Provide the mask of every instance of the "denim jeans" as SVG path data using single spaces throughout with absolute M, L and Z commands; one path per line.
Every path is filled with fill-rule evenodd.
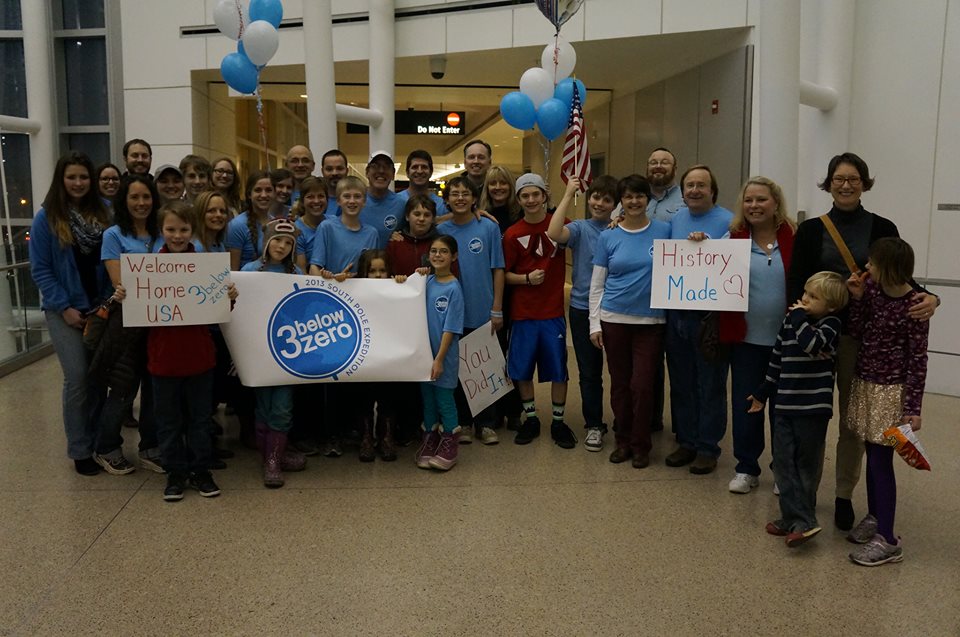
M 458 417 L 456 404 L 454 398 L 454 389 L 439 387 L 429 382 L 422 382 L 420 385 L 423 402 L 424 422 L 424 430 L 431 431 L 434 426 L 441 425 L 439 431 L 446 433 L 453 433 L 458 425 Z
M 737 461 L 735 472 L 759 477 L 761 471 L 759 459 L 765 447 L 764 412 L 747 413 L 750 402 L 746 399 L 758 389 L 764 380 L 773 348 L 749 343 L 740 343 L 732 346 L 730 353 L 732 425 L 733 431 L 733 452 Z M 771 424 L 774 418 L 775 394 L 769 397 L 767 406 Z
M 101 402 L 100 389 L 87 380 L 88 357 L 81 330 L 69 326 L 58 312 L 46 310 L 44 312 L 50 337 L 64 375 L 62 402 L 64 428 L 67 440 L 67 449 L 68 457 L 75 460 L 91 458 L 95 450 L 97 423 L 96 413 Z
M 630 449 L 634 454 L 649 454 L 651 447 L 651 415 L 654 405 L 653 401 L 655 368 L 662 346 L 664 326 L 655 324 L 632 324 L 612 323 L 601 321 L 604 346 L 607 350 L 607 359 L 611 380 L 611 402 L 616 421 L 616 444 L 618 448 Z
M 723 439 L 726 428 L 726 380 L 728 365 L 726 361 L 711 362 L 704 359 L 698 348 L 700 323 L 703 313 L 698 311 L 674 311 L 667 312 L 666 356 L 670 380 L 671 415 L 678 443 L 683 448 L 695 451 L 699 454 L 716 458 L 720 455 L 719 442 Z
M 258 387 L 254 388 L 256 400 L 256 421 L 267 424 L 270 430 L 288 434 L 293 425 L 293 386 L 270 386 L 268 387 Z
M 121 448 L 123 443 L 121 432 L 125 416 L 129 413 L 138 392 L 134 391 L 127 395 L 121 395 L 111 389 L 103 402 L 98 425 L 99 433 L 96 446 L 98 455 L 107 455 Z M 159 447 L 153 392 L 154 388 L 152 378 L 143 368 L 139 381 L 140 395 L 139 426 L 140 441 L 138 445 L 139 452 L 154 449 Z
M 212 370 L 195 376 L 181 377 L 153 377 L 152 382 L 156 403 L 155 412 L 162 466 L 170 474 L 185 475 L 189 472 L 209 471 L 212 458 L 212 440 L 210 430 L 211 397 L 213 392 L 214 372 Z
M 816 499 L 824 456 L 825 440 L 829 416 L 786 416 L 777 413 L 774 420 L 773 433 L 773 464 L 780 495 L 779 501 L 784 530 L 802 532 L 818 526 L 816 515 Z
M 602 350 L 593 345 L 590 339 L 589 311 L 570 307 L 569 314 L 570 330 L 579 373 L 579 384 L 584 421 L 587 428 L 605 428 L 603 424 L 603 392 L 602 375 L 604 356 Z

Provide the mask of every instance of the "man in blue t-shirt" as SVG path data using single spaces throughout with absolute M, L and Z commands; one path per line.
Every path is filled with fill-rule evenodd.
M 360 219 L 363 224 L 371 226 L 377 230 L 379 237 L 378 248 L 385 249 L 392 233 L 397 230 L 400 222 L 403 218 L 405 203 L 397 194 L 389 189 L 395 177 L 395 167 L 391 155 L 385 151 L 375 151 L 371 156 L 366 168 L 366 175 L 368 183 L 366 202 L 361 213 Z
M 427 195 L 433 200 L 437 207 L 436 218 L 436 223 L 441 223 L 451 217 L 445 203 L 441 197 L 431 190 L 429 185 L 433 172 L 433 162 L 431 154 L 425 150 L 418 149 L 411 152 L 406 158 L 406 174 L 409 181 L 409 186 L 398 194 L 405 206 L 411 196 L 417 194 Z

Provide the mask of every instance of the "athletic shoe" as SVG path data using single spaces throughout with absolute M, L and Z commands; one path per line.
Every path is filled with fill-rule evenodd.
M 805 531 L 788 533 L 785 542 L 788 548 L 795 548 L 805 543 L 811 539 L 821 531 L 821 527 L 813 527 Z
M 74 460 L 76 472 L 81 475 L 90 476 L 96 475 L 100 473 L 101 469 L 100 465 L 92 458 L 86 458 Z
M 847 540 L 853 543 L 860 544 L 865 544 L 871 540 L 877 535 L 878 523 L 876 517 L 869 513 L 858 523 L 856 527 L 849 532 L 847 536 Z
M 450 469 L 456 464 L 458 455 L 458 444 L 454 434 L 442 433 L 435 452 L 429 461 L 429 467 L 436 469 L 446 471 Z
M 189 479 L 189 486 L 199 492 L 202 497 L 215 497 L 220 495 L 220 489 L 214 481 L 211 474 L 206 471 L 193 473 Z
M 415 455 L 415 461 L 418 467 L 426 469 L 430 469 L 430 461 L 433 456 L 440 441 L 440 437 L 438 433 L 434 431 L 424 433 L 421 443 Z
M 499 438 L 496 432 L 493 428 L 487 427 L 482 427 L 480 433 L 480 439 L 483 445 L 495 445 L 499 443 Z
M 158 450 L 154 449 L 141 451 L 138 454 L 141 467 L 162 474 L 166 473 L 161 463 Z
M 323 456 L 333 458 L 343 456 L 343 450 L 339 438 L 332 436 L 326 444 L 323 451 Z
M 540 435 L 540 420 L 535 416 L 530 416 L 521 425 L 514 439 L 515 444 L 522 445 L 528 444 Z
M 783 537 L 788 535 L 789 531 L 785 528 L 783 520 L 777 520 L 766 523 L 765 530 L 768 534 L 775 536 Z
M 759 485 L 759 481 L 758 477 L 743 473 L 736 473 L 732 480 L 729 483 L 728 488 L 731 493 L 746 494 Z
M 93 460 L 108 473 L 112 475 L 125 475 L 134 472 L 136 467 L 124 457 L 122 453 L 118 452 L 110 456 L 94 454 Z
M 598 452 L 602 451 L 603 445 L 603 431 L 598 427 L 591 427 L 587 429 L 584 445 L 587 450 L 593 452 Z
M 864 566 L 878 566 L 890 562 L 899 562 L 903 560 L 902 547 L 902 542 L 898 539 L 897 544 L 893 545 L 888 543 L 883 536 L 877 534 L 870 541 L 858 547 L 848 555 L 854 563 Z
M 320 447 L 312 440 L 308 439 L 304 439 L 293 442 L 293 447 L 298 451 L 309 457 L 315 456 L 320 454 Z
M 473 440 L 474 430 L 473 425 L 462 425 L 457 439 L 460 444 L 471 444 Z
M 182 500 L 184 496 L 184 491 L 187 483 L 185 476 L 177 474 L 169 474 L 167 480 L 167 484 L 163 494 L 163 499 L 170 502 Z
M 556 445 L 564 449 L 572 449 L 577 445 L 578 439 L 570 428 L 562 421 L 554 421 L 551 425 L 551 437 Z

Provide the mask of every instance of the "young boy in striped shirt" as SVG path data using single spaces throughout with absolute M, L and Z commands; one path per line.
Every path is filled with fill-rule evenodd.
M 798 547 L 821 531 L 815 513 L 816 497 L 823 460 L 827 427 L 832 414 L 835 361 L 842 322 L 836 314 L 846 306 L 849 298 L 844 279 L 837 273 L 817 272 L 806 281 L 802 298 L 791 305 L 779 332 L 764 382 L 749 399 L 751 413 L 762 411 L 767 398 L 775 400 L 772 439 L 773 470 L 780 490 L 781 518 L 766 525 L 766 531 L 772 535 L 785 536 L 787 547 Z

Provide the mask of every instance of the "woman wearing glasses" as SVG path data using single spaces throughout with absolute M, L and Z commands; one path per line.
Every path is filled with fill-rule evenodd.
M 795 238 L 793 257 L 787 280 L 787 299 L 789 304 L 802 297 L 804 282 L 814 273 L 824 270 L 836 272 L 847 278 L 851 273 L 841 249 L 831 235 L 823 218 L 831 221 L 859 269 L 865 270 L 870 246 L 879 238 L 899 236 L 898 229 L 892 221 L 864 209 L 860 199 L 863 193 L 870 190 L 874 184 L 865 161 L 854 153 L 847 152 L 833 157 L 829 163 L 826 177 L 819 187 L 833 196 L 833 207 L 824 216 L 810 219 L 800 225 Z M 856 517 L 851 502 L 854 489 L 859 480 L 864 449 L 863 444 L 856 434 L 841 425 L 836 457 L 836 479 L 835 524 L 839 529 L 850 530 Z M 840 422 L 845 422 L 848 400 L 859 344 L 857 340 L 847 334 L 846 316 L 844 312 L 844 333 L 841 337 L 836 374 L 839 393 Z M 910 312 L 911 319 L 930 320 L 939 302 L 938 298 L 914 284 L 921 293 Z
M 227 204 L 228 210 L 228 219 L 233 219 L 239 214 L 241 202 L 240 197 L 240 181 L 235 163 L 230 158 L 222 157 L 214 161 L 211 182 L 214 190 L 223 196 Z
M 118 167 L 111 163 L 106 163 L 97 167 L 95 175 L 96 177 L 96 192 L 101 198 L 108 209 L 112 209 L 113 203 L 120 186 L 120 171 Z

